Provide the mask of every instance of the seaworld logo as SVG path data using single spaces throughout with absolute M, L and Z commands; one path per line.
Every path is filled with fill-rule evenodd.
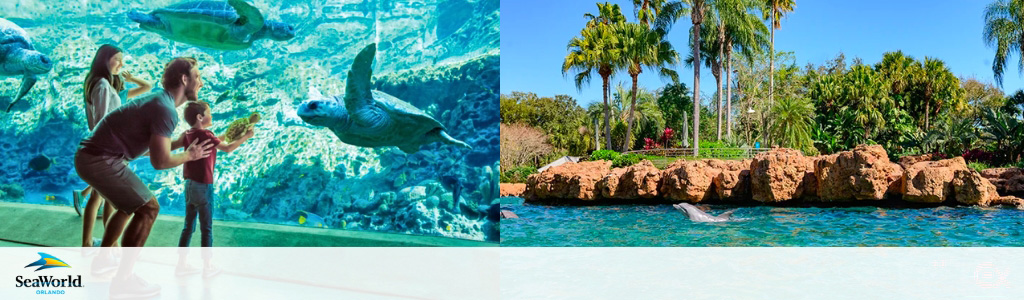
M 23 276 L 17 276 L 15 279 L 16 283 L 15 287 L 44 288 L 55 288 L 84 287 L 82 280 L 82 275 L 69 275 L 65 278 L 60 278 L 53 276 L 43 276 L 41 275 L 34 278 Z M 70 269 L 70 265 L 58 258 L 43 252 L 38 252 L 40 259 L 24 267 L 26 268 L 39 267 L 33 271 L 61 267 Z M 65 294 L 64 290 L 37 290 L 35 294 Z
M 41 252 L 37 253 L 42 257 L 40 259 L 24 267 L 27 268 L 35 266 L 40 266 L 35 271 L 52 268 L 63 267 L 70 268 L 70 266 L 66 263 L 60 259 L 48 254 Z

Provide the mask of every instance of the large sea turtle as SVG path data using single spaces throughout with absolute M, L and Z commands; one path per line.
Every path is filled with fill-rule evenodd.
M 440 142 L 470 149 L 469 145 L 448 135 L 444 126 L 424 112 L 408 103 L 378 90 L 371 90 L 372 66 L 376 50 L 376 44 L 369 44 L 356 57 L 347 78 L 346 93 L 342 96 L 336 96 L 325 99 L 318 97 L 308 100 L 300 105 L 297 113 L 306 123 L 329 128 L 342 142 L 352 145 L 364 147 L 376 147 L 395 146 L 404 152 L 410 154 L 415 153 L 423 145 L 435 142 Z
M 265 38 L 281 41 L 289 40 L 295 36 L 295 29 L 290 25 L 280 22 L 265 20 L 260 11 L 243 0 L 229 0 L 228 2 L 212 1 L 198 1 L 181 3 L 158 9 L 149 14 L 133 11 L 129 12 L 128 17 L 139 24 L 141 29 L 157 33 L 171 40 L 208 48 L 224 50 L 237 50 L 249 48 L 254 41 Z
M 16 97 L 6 109 L 8 111 L 29 92 L 37 80 L 37 75 L 47 73 L 53 68 L 53 62 L 45 55 L 35 50 L 26 32 L 20 27 L 4 18 L 0 18 L 0 76 L 23 76 L 21 86 Z

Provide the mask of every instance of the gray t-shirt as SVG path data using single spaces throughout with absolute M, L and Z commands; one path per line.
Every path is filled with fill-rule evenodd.
M 122 157 L 126 160 L 133 160 L 146 152 L 149 148 L 150 136 L 154 134 L 165 136 L 170 138 L 179 120 L 175 110 L 174 98 L 163 90 L 158 89 L 148 94 L 138 97 L 134 100 L 119 107 L 105 116 L 97 125 L 91 135 L 81 142 L 81 151 L 93 155 Z

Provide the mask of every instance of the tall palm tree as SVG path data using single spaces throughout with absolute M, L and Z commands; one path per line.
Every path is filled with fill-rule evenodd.
M 700 70 L 701 54 L 700 50 L 701 42 L 700 36 L 701 26 L 704 20 L 706 5 L 705 0 L 689 0 L 690 4 L 691 19 L 692 25 L 691 31 L 692 37 L 692 51 L 694 59 L 694 81 L 693 85 L 694 97 L 694 110 L 693 114 L 694 118 L 693 137 L 694 156 L 699 157 L 700 103 Z
M 1004 69 L 1009 56 L 1016 54 L 1019 59 L 1019 71 L 1024 71 L 1024 53 L 1020 50 L 1024 48 L 1024 0 L 997 0 L 987 6 L 984 17 L 985 23 L 983 38 L 989 47 L 995 47 L 996 51 L 992 67 L 996 81 L 1002 87 Z
M 925 102 L 925 130 L 930 129 L 930 118 L 932 113 L 938 113 L 945 104 L 950 101 L 954 101 L 959 97 L 960 87 L 959 79 L 948 70 L 943 61 L 930 57 L 926 57 L 919 78 L 921 87 L 924 89 L 922 102 Z
M 621 59 L 632 79 L 632 97 L 627 120 L 627 135 L 623 147 L 623 151 L 629 151 L 632 140 L 632 128 L 637 97 L 638 77 L 645 67 L 655 71 L 663 78 L 670 78 L 674 82 L 678 82 L 678 74 L 667 67 L 678 63 L 678 54 L 666 39 L 662 31 L 652 29 L 647 26 L 637 23 L 622 23 L 615 26 L 616 32 L 619 38 L 621 55 Z
M 733 10 L 726 10 L 723 51 L 724 50 L 723 65 L 726 76 L 726 95 L 727 137 L 731 138 L 733 125 L 732 110 L 732 51 L 739 51 L 739 54 L 749 62 L 753 60 L 755 54 L 763 53 L 769 45 L 768 37 L 769 29 L 753 11 L 758 6 L 757 0 L 741 0 L 736 3 Z
M 571 70 L 578 71 L 575 80 L 576 85 L 579 90 L 590 81 L 592 72 L 596 71 L 602 79 L 602 91 L 604 107 L 610 107 L 608 101 L 610 90 L 609 84 L 611 75 L 622 66 L 618 64 L 621 60 L 617 37 L 612 26 L 625 22 L 625 18 L 618 5 L 606 2 L 597 4 L 599 14 L 595 15 L 589 13 L 583 14 L 588 21 L 585 27 L 581 32 L 581 37 L 574 37 L 569 43 L 567 47 L 570 52 L 563 62 L 562 71 L 564 75 Z M 611 148 L 611 138 L 610 111 L 606 110 L 604 114 L 606 145 Z
M 814 106 L 809 100 L 801 98 L 785 97 L 778 102 L 772 109 L 773 119 L 771 131 L 775 138 L 784 147 L 799 149 L 809 156 L 815 153 L 806 153 L 814 148 L 812 136 L 812 124 L 814 113 Z
M 769 103 L 773 103 L 774 89 L 774 59 L 775 55 L 774 46 L 774 34 L 775 30 L 781 28 L 781 18 L 788 12 L 792 12 L 795 8 L 795 4 L 793 0 L 764 0 L 765 4 L 764 19 L 772 21 L 771 30 L 770 63 L 769 74 L 770 81 L 769 90 Z

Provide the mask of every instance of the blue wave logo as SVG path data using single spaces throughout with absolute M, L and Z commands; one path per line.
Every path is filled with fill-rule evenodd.
M 24 267 L 27 268 L 35 266 L 40 266 L 35 271 L 52 268 L 63 267 L 70 268 L 70 266 L 66 263 L 60 259 L 48 254 L 41 252 L 37 253 L 42 257 L 40 259 Z

